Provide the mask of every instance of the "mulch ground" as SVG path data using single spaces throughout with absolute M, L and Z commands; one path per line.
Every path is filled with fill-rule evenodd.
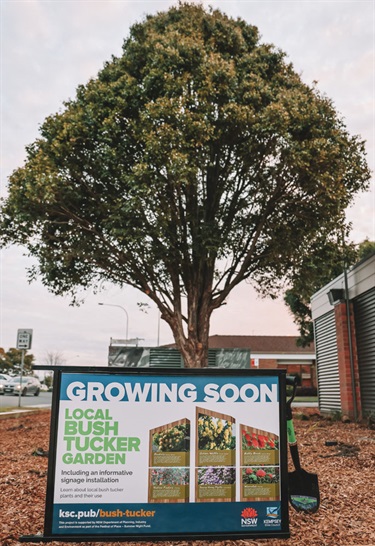
M 310 472 L 319 473 L 321 504 L 318 512 L 314 514 L 301 513 L 290 510 L 291 539 L 282 539 L 163 542 L 169 546 L 309 546 L 375 546 L 375 432 L 369 424 L 345 423 L 324 419 L 314 410 L 303 412 L 310 414 L 308 420 L 296 419 L 298 411 L 294 410 L 295 426 L 303 468 Z M 43 456 L 48 449 L 50 424 L 50 412 L 46 411 L 13 418 L 0 419 L 0 546 L 19 546 L 19 535 L 34 535 L 43 531 L 47 468 L 47 457 Z M 131 546 L 151 546 L 152 542 L 128 542 L 124 543 L 108 543 L 114 546 L 124 544 Z M 98 544 L 100 543 L 68 543 L 73 546 Z M 50 544 L 57 546 L 66 543 L 54 541 Z M 337 445 L 326 445 L 326 442 L 337 442 Z

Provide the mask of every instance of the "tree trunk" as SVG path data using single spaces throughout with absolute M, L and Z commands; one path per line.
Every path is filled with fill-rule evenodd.
M 185 333 L 183 327 L 182 317 L 175 314 L 167 317 L 163 316 L 164 320 L 168 323 L 172 330 L 177 349 L 179 350 L 183 358 L 185 368 L 203 368 L 208 366 L 208 344 L 210 317 L 211 313 L 208 312 L 200 313 L 200 320 L 197 321 L 196 327 L 189 326 L 187 336 Z

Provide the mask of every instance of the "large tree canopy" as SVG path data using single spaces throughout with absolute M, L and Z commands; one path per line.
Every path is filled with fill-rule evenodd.
M 9 196 L 3 206 L 2 230 L 7 242 L 25 245 L 40 264 L 34 272 L 55 294 L 74 293 L 78 287 L 92 286 L 104 279 L 138 288 L 155 302 L 171 329 L 188 367 L 206 365 L 209 324 L 212 312 L 223 304 L 233 287 L 248 278 L 264 293 L 275 291 L 280 281 L 298 273 L 306 256 L 311 254 L 319 233 L 332 233 L 354 195 L 365 187 L 369 175 L 360 138 L 350 136 L 329 99 L 302 82 L 279 49 L 260 43 L 257 29 L 242 20 L 233 20 L 219 11 L 205 11 L 201 5 L 182 4 L 132 27 L 121 57 L 109 61 L 95 79 L 78 88 L 76 98 L 67 102 L 61 112 L 47 118 L 41 127 L 41 137 L 28 147 L 27 162 L 10 177 Z
M 15 348 L 11 348 L 7 351 L 0 347 L 0 372 L 11 375 L 15 375 L 20 374 L 22 365 L 22 353 L 23 351 Z M 34 355 L 30 354 L 26 354 L 28 351 L 24 351 L 24 363 L 23 374 L 28 375 L 32 374 L 32 366 L 35 359 Z

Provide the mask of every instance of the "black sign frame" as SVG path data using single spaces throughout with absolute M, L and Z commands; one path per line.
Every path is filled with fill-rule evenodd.
M 286 372 L 282 370 L 275 370 L 263 369 L 259 370 L 204 369 L 195 370 L 189 369 L 141 368 L 137 369 L 98 367 L 74 367 L 62 366 L 55 367 L 51 421 L 44 531 L 44 535 L 28 535 L 19 537 L 21 542 L 48 542 L 52 541 L 73 542 L 92 542 L 99 541 L 104 542 L 198 540 L 221 540 L 283 538 L 290 538 L 289 523 L 288 496 L 287 442 L 286 421 Z M 211 530 L 209 525 L 202 531 L 191 531 L 185 530 L 181 532 L 171 531 L 145 532 L 141 534 L 137 531 L 126 533 L 89 533 L 65 534 L 61 532 L 56 533 L 53 529 L 58 435 L 58 426 L 61 406 L 60 393 L 63 379 L 72 374 L 78 379 L 82 376 L 92 376 L 94 380 L 110 376 L 116 381 L 121 377 L 130 380 L 143 380 L 145 376 L 155 378 L 165 377 L 193 382 L 195 378 L 216 378 L 224 384 L 230 383 L 235 379 L 260 381 L 260 378 L 276 378 L 278 386 L 278 401 L 277 405 L 278 413 L 279 437 L 280 502 L 274 504 L 279 507 L 280 524 L 278 528 L 272 527 L 259 529 L 255 528 L 237 529 L 234 525 L 233 530 Z M 199 511 L 207 505 L 228 509 L 244 504 L 234 501 L 230 503 L 199 503 Z M 245 504 L 254 505 L 250 500 Z M 188 506 L 194 506 L 194 502 Z M 157 502 L 154 506 L 160 506 Z

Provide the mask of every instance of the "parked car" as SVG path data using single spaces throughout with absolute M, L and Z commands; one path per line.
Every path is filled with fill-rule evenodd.
M 38 379 L 34 377 L 28 376 L 22 376 L 22 384 L 19 376 L 11 378 L 8 382 L 4 384 L 4 394 L 10 394 L 19 395 L 21 388 L 21 396 L 25 396 L 28 394 L 33 394 L 34 396 L 38 396 L 40 392 L 40 383 Z
M 3 394 L 4 394 L 4 384 L 10 381 L 11 380 L 11 376 L 1 373 L 0 374 L 0 395 Z

